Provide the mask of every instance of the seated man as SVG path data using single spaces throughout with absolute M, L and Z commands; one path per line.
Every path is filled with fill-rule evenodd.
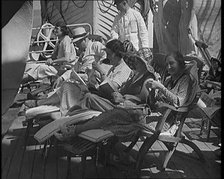
M 106 45 L 106 49 L 107 56 L 110 61 L 112 66 L 110 70 L 106 73 L 100 65 L 96 63 L 93 64 L 93 68 L 99 72 L 100 76 L 98 79 L 100 82 L 99 88 L 93 91 L 100 93 L 100 90 L 103 93 L 107 91 L 108 89 L 112 91 L 117 91 L 128 78 L 130 76 L 131 70 L 126 64 L 123 59 L 121 52 L 123 52 L 123 43 L 116 39 L 109 41 Z M 28 101 L 24 104 L 29 107 L 33 107 L 41 105 L 56 105 L 60 106 L 61 111 L 64 116 L 70 108 L 77 105 L 85 104 L 85 100 L 88 100 L 88 98 L 85 98 L 88 93 L 92 91 L 88 89 L 88 86 L 82 85 L 76 84 L 78 83 L 64 82 L 57 92 L 50 97 L 46 99 L 35 101 Z M 106 101 L 106 99 L 101 99 Z
M 61 65 L 67 62 L 75 60 L 76 56 L 76 51 L 71 39 L 68 35 L 69 32 L 66 26 L 63 22 L 57 22 L 55 26 L 54 32 L 55 34 L 58 38 L 58 40 L 55 46 L 54 51 L 51 58 L 47 59 L 46 64 L 35 64 L 27 65 L 25 71 L 22 83 L 23 84 L 29 81 L 40 80 L 38 79 L 43 79 L 50 76 L 55 76 L 57 75 Z
M 142 128 L 149 127 L 151 128 L 155 127 L 157 121 L 161 118 L 161 114 L 158 118 L 154 116 L 148 116 L 151 122 L 148 124 L 146 124 L 144 111 L 134 108 L 114 108 L 114 109 L 104 112 L 98 116 L 91 119 L 84 123 L 77 124 L 72 126 L 67 126 L 65 125 L 61 127 L 61 133 L 56 133 L 55 136 L 62 140 L 69 137 L 74 136 L 84 131 L 92 129 L 100 129 L 109 130 L 119 137 L 121 141 L 125 141 L 129 140 L 134 135 Z M 153 79 L 148 79 L 144 84 L 147 89 L 158 89 L 157 100 L 160 101 L 167 102 L 175 106 L 180 106 L 187 105 L 193 99 L 190 99 L 190 94 L 196 92 L 191 90 L 193 89 L 196 90 L 198 86 L 198 79 L 194 80 L 190 77 L 190 75 L 186 69 L 183 56 L 178 52 L 170 54 L 166 57 L 166 63 L 168 72 L 170 76 L 166 81 L 164 85 L 157 81 Z M 162 130 L 163 133 L 167 132 L 173 136 L 178 128 L 178 123 L 171 118 L 165 124 Z M 165 111 L 159 111 L 162 113 Z M 194 75 L 198 73 L 196 72 Z
M 94 61 L 103 66 L 102 61 L 102 60 L 106 58 L 106 54 L 104 50 L 103 50 L 105 47 L 101 42 L 97 41 L 93 41 L 89 39 L 90 37 L 88 36 L 90 36 L 83 27 L 79 27 L 74 29 L 73 30 L 73 43 L 75 43 L 78 49 L 79 60 L 76 64 L 74 68 L 75 71 L 80 74 L 81 78 L 83 75 L 84 80 L 86 80 L 85 75 L 91 68 L 92 70 L 92 64 Z M 66 72 L 57 79 L 54 85 L 54 87 L 59 87 L 63 81 L 72 80 L 72 70 L 67 70 Z M 108 66 L 105 67 L 108 68 Z

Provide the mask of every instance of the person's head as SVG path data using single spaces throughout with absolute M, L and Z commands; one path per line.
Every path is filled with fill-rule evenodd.
M 114 5 L 117 7 L 118 11 L 124 12 L 125 11 L 130 7 L 127 0 L 114 0 Z
M 107 42 L 105 51 L 106 51 L 107 54 L 107 58 L 110 60 L 110 64 L 113 65 L 117 65 L 119 63 L 123 56 L 124 50 L 123 44 L 120 40 L 116 39 L 114 39 Z
M 139 55 L 136 54 L 138 53 L 132 53 L 134 52 L 130 53 L 126 56 L 129 59 L 126 62 L 130 69 L 134 70 L 132 71 L 145 72 L 147 70 L 146 63 Z
M 131 53 L 137 53 L 137 51 L 133 45 L 132 42 L 128 41 L 130 40 L 125 40 L 123 43 L 124 52 L 123 57 L 124 60 L 127 64 L 128 58 L 128 54 Z
M 148 54 L 147 56 L 145 52 L 144 54 L 141 49 L 139 51 L 135 52 L 129 52 L 128 55 L 126 55 L 127 60 L 125 61 L 127 64 L 131 69 L 140 73 L 146 73 L 144 72 L 148 71 L 153 74 L 154 74 L 154 70 L 152 66 L 151 66 L 149 62 L 149 58 L 152 58 L 152 54 L 150 53 L 146 53 Z
M 166 66 L 169 74 L 172 75 L 174 75 L 179 73 L 185 69 L 185 64 L 183 55 L 178 51 L 174 52 L 173 52 L 169 54 L 165 57 Z
M 86 49 L 89 39 L 88 40 L 89 33 L 87 32 L 86 31 L 84 27 L 78 27 L 72 30 L 73 36 L 73 44 L 74 42 L 81 51 L 82 51 Z
M 54 34 L 58 37 L 64 36 L 69 34 L 69 32 L 68 28 L 67 28 L 65 23 L 60 21 L 61 22 L 57 22 L 55 25 L 54 32 Z

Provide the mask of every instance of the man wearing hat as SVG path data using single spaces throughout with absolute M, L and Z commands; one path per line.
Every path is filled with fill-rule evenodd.
M 130 7 L 127 0 L 114 0 L 114 3 L 118 10 L 118 14 L 115 18 L 112 26 L 111 33 L 111 38 L 114 39 L 118 39 L 122 41 L 128 40 L 132 42 L 136 50 L 138 50 L 142 48 L 149 48 L 148 34 L 146 26 L 143 18 L 139 12 L 135 10 Z
M 86 78 L 86 71 L 92 69 L 92 63 L 94 62 L 101 64 L 101 60 L 106 58 L 106 54 L 104 50 L 103 50 L 105 47 L 101 42 L 97 41 L 92 41 L 90 38 L 90 34 L 86 30 L 84 27 L 78 27 L 72 30 L 73 36 L 73 42 L 76 46 L 78 48 L 77 53 L 78 56 L 79 54 L 79 59 L 74 68 L 76 72 L 80 73 L 82 74 L 79 74 L 81 77 Z M 55 87 L 57 87 L 64 81 L 73 79 L 72 70 L 67 70 L 62 76 L 57 79 L 55 83 Z
M 56 42 L 54 50 L 52 55 L 51 58 L 47 59 L 46 64 L 34 64 L 30 67 L 27 66 L 24 75 L 22 83 L 27 83 L 25 82 L 32 81 L 42 79 L 43 79 L 50 76 L 54 76 L 58 75 L 58 69 L 59 71 L 61 65 L 66 62 L 73 61 L 76 57 L 76 53 L 75 48 L 72 42 L 70 37 L 68 35 L 69 32 L 64 22 L 57 22 L 55 26 L 54 31 L 55 35 L 58 37 L 58 41 Z

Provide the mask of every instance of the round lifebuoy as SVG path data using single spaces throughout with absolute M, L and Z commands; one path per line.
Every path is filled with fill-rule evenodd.
M 45 52 L 49 47 L 54 48 L 55 46 L 53 42 L 50 40 L 56 40 L 56 37 L 52 34 L 54 27 L 53 25 L 49 23 L 46 23 L 42 25 L 37 35 L 37 42 L 36 42 L 38 46 L 42 46 L 44 47 L 40 50 L 45 51 L 41 53 L 41 57 L 42 56 L 45 58 L 50 58 L 52 53 L 53 52 Z

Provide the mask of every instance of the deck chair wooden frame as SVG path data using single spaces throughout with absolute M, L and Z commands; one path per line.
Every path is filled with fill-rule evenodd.
M 166 153 L 165 159 L 161 167 L 158 167 L 162 170 L 165 170 L 167 166 L 169 161 L 177 147 L 178 144 L 181 143 L 185 144 L 191 147 L 196 153 L 201 161 L 204 162 L 204 157 L 200 149 L 191 141 L 182 136 L 182 129 L 186 118 L 190 110 L 194 108 L 195 107 L 199 97 L 198 93 L 191 93 L 191 97 L 190 95 L 191 100 L 187 105 L 180 107 L 175 107 L 165 103 L 159 103 L 158 107 L 161 108 L 165 108 L 166 110 L 160 121 L 159 120 L 155 128 L 156 129 L 144 129 L 140 131 L 139 132 L 135 137 L 135 139 L 124 151 L 129 152 L 136 143 L 141 136 L 146 136 L 146 138 L 143 143 L 139 150 L 135 167 L 135 171 L 136 171 L 138 176 L 139 176 L 142 164 L 145 156 L 148 151 L 155 142 L 156 140 L 160 140 L 164 143 L 168 150 L 167 155 Z M 176 113 L 175 116 L 176 116 L 175 120 L 180 122 L 179 123 L 179 127 L 174 136 L 169 136 L 165 138 L 162 136 L 160 134 L 164 124 L 168 117 L 169 117 L 170 113 Z M 195 65 L 196 61 L 191 62 Z

